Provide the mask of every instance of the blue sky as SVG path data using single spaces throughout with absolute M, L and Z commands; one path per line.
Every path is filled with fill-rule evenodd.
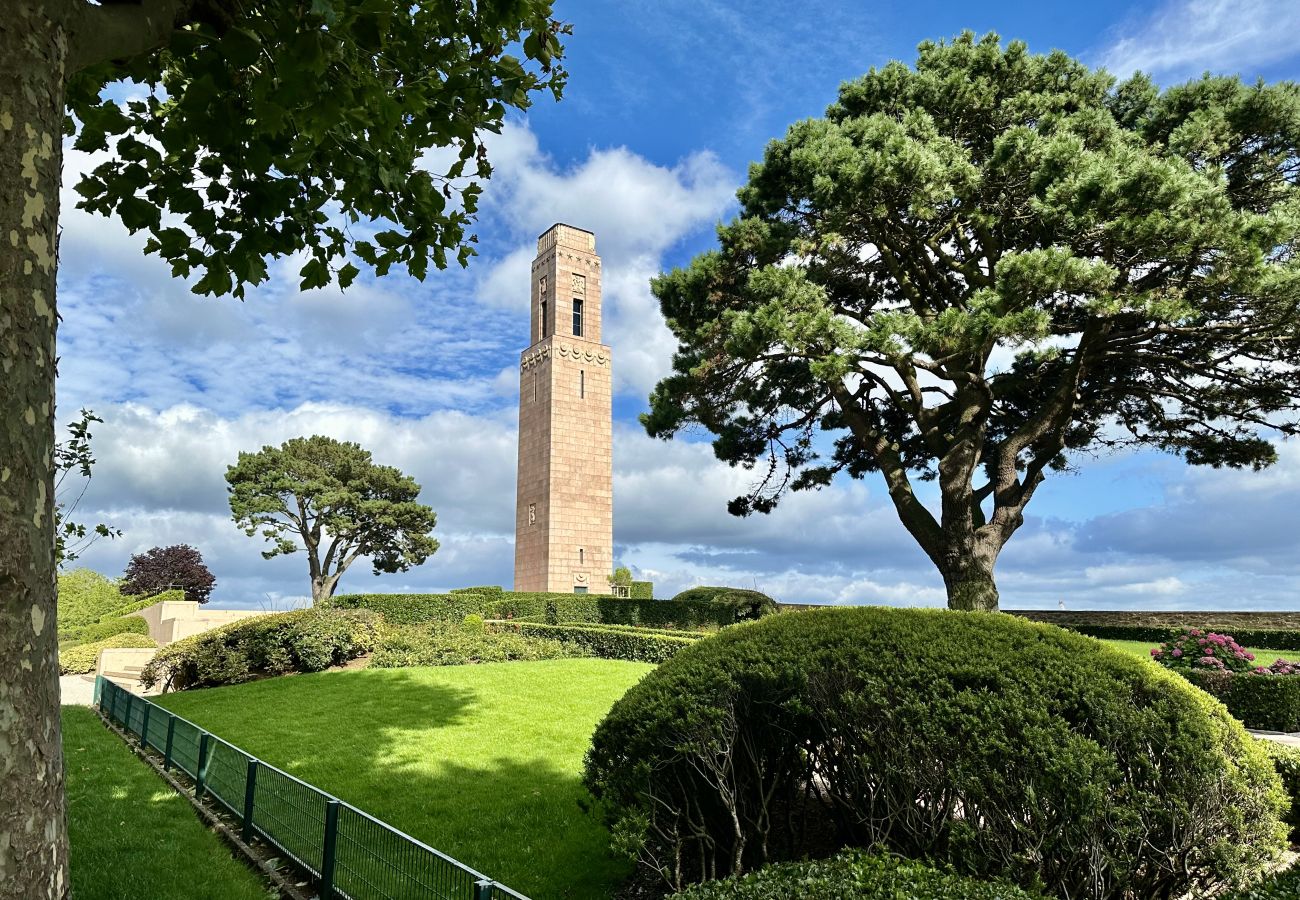
M 822 113 L 841 81 L 895 58 L 911 61 L 918 41 L 992 29 L 1044 52 L 1057 47 L 1121 75 L 1141 67 L 1166 85 L 1209 70 L 1269 79 L 1300 78 L 1300 4 L 1278 0 L 1169 0 L 1163 3 L 721 2 L 558 0 L 557 13 L 575 26 L 566 54 L 571 77 L 563 102 L 541 101 L 488 143 L 495 168 L 477 230 L 481 252 L 468 269 L 433 273 L 423 284 L 398 274 L 338 291 L 296 292 L 295 260 L 275 264 L 272 281 L 243 302 L 198 299 L 116 224 L 72 210 L 71 185 L 96 159 L 68 153 L 61 249 L 60 421 L 89 405 L 106 420 L 94 434 L 99 464 L 81 511 L 123 528 L 123 538 L 94 545 L 81 562 L 109 574 L 119 574 L 131 552 L 185 541 L 201 548 L 219 581 L 213 600 L 223 606 L 285 606 L 308 592 L 302 554 L 270 561 L 230 522 L 222 474 L 239 452 L 311 432 L 360 441 L 381 461 L 414 473 L 439 516 L 440 553 L 418 570 L 377 578 L 354 566 L 340 590 L 427 590 L 511 580 L 518 352 L 527 341 L 527 273 L 535 235 L 557 220 L 594 230 L 605 269 L 605 339 L 615 354 L 615 553 L 665 595 L 699 582 L 755 586 L 783 600 L 941 604 L 942 581 L 900 526 L 878 481 L 845 481 L 791 499 L 770 516 L 736 521 L 725 513 L 725 501 L 746 488 L 749 475 L 720 466 L 700 438 L 664 444 L 647 438 L 635 422 L 651 386 L 666 372 L 673 345 L 647 287 L 648 278 L 710 246 L 715 223 L 730 217 L 747 165 L 794 120 Z M 1288 608 L 1300 592 L 1300 447 L 1284 445 L 1280 464 L 1263 474 L 1191 470 L 1175 458 L 1133 453 L 1079 460 L 1079 473 L 1055 477 L 1040 490 L 997 568 L 1005 607 Z

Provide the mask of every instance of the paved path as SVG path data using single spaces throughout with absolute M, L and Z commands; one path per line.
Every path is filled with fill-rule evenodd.
M 66 675 L 60 677 L 61 701 L 62 705 L 91 705 L 93 701 L 95 680 L 94 675 Z
M 1300 749 L 1300 733 L 1282 733 L 1251 730 L 1251 733 L 1258 737 L 1270 740 L 1292 747 Z

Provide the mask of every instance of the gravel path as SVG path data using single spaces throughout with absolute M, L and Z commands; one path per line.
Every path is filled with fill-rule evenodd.
M 1251 733 L 1258 737 L 1270 740 L 1292 747 L 1300 749 L 1300 733 L 1283 733 L 1251 730 Z
M 66 675 L 60 677 L 61 701 L 62 705 L 91 705 L 93 701 L 95 680 L 93 675 Z

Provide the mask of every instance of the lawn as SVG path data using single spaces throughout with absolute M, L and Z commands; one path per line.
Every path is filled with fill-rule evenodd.
M 1300 650 L 1265 650 L 1254 648 L 1245 648 L 1250 652 L 1256 655 L 1256 665 L 1269 666 L 1278 658 L 1282 657 L 1294 661 L 1300 660 Z M 1149 658 L 1151 649 L 1159 645 L 1155 643 L 1139 641 L 1113 640 L 1107 639 L 1104 643 L 1138 656 Z
M 163 697 L 163 704 L 261 759 L 306 780 L 536 900 L 604 900 L 630 870 L 630 863 L 608 853 L 608 833 L 580 804 L 585 795 L 579 779 L 591 732 L 616 699 L 651 669 L 651 665 L 600 659 L 566 659 L 447 667 L 344 671 L 271 679 L 238 686 L 184 692 Z
M 72 893 L 79 900 L 135 900 L 267 900 L 270 888 L 215 835 L 205 828 L 186 799 L 177 795 L 86 707 L 64 706 L 62 714 L 63 742 L 67 772 L 67 813 L 70 841 Z

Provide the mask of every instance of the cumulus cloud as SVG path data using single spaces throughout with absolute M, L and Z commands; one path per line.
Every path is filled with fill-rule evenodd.
M 1169 78 L 1190 77 L 1209 71 L 1240 74 L 1249 79 L 1258 75 L 1263 67 L 1295 55 L 1294 35 L 1300 27 L 1300 6 L 1290 0 L 1167 0 L 1143 17 L 1122 25 L 1112 43 L 1100 53 L 1100 63 L 1117 75 L 1126 76 L 1138 70 Z

